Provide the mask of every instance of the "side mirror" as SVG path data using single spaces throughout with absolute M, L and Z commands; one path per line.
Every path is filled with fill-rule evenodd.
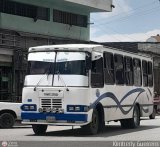
M 91 56 L 86 56 L 86 63 L 85 67 L 86 65 L 86 70 L 90 70 L 92 65 L 91 58 Z

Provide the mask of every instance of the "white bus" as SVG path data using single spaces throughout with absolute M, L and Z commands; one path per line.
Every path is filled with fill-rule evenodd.
M 45 134 L 48 125 L 76 126 L 80 126 L 86 130 L 86 133 L 95 134 L 104 129 L 105 122 L 114 121 L 120 121 L 123 128 L 137 128 L 140 124 L 140 117 L 150 116 L 153 111 L 153 80 L 152 59 L 148 57 L 111 48 L 105 47 L 101 45 L 72 44 L 68 45 L 58 45 L 33 47 L 29 49 L 28 60 L 28 72 L 25 78 L 25 82 L 23 90 L 22 101 L 23 104 L 21 108 L 22 110 L 21 116 L 24 124 L 31 124 L 35 134 Z

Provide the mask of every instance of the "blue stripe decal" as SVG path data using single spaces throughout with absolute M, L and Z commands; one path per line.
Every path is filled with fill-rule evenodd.
M 54 116 L 56 120 L 60 120 L 71 121 L 82 121 L 87 122 L 87 114 L 61 114 L 45 113 L 26 113 L 22 112 L 21 114 L 21 118 L 23 119 L 34 120 L 46 120 L 46 117 L 49 116 Z
M 146 113 L 150 112 L 149 111 L 149 109 L 147 107 L 146 109 L 142 107 L 142 110 Z
M 123 97 L 122 98 L 120 102 L 117 97 L 112 93 L 110 92 L 105 93 L 100 96 L 99 97 L 93 104 L 91 104 L 89 108 L 91 109 L 96 107 L 95 106 L 103 99 L 108 98 L 109 98 L 113 100 L 114 100 L 118 107 L 122 112 L 122 113 L 126 115 L 127 114 L 131 111 L 134 106 L 135 103 L 140 94 L 144 92 L 145 90 L 141 88 L 138 88 L 134 89 L 130 91 Z M 131 106 L 129 110 L 126 111 L 126 109 L 125 111 L 121 105 L 122 102 L 132 94 L 134 93 L 138 93 L 138 94 L 134 101 L 132 106 Z
M 147 88 L 150 94 L 151 97 L 152 95 L 152 93 L 150 89 L 148 88 Z
M 147 93 L 146 94 L 148 100 L 148 102 L 150 98 L 149 97 Z

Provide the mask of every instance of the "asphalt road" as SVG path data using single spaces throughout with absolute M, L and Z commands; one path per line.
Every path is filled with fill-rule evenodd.
M 141 121 L 141 125 L 139 128 L 135 129 L 122 129 L 119 122 L 110 122 L 108 125 L 107 123 L 103 133 L 92 136 L 85 135 L 85 131 L 83 131 L 79 128 L 74 128 L 72 131 L 72 127 L 48 126 L 47 132 L 45 136 L 36 136 L 33 132 L 31 126 L 25 126 L 17 124 L 11 129 L 0 129 L 0 140 L 1 142 L 7 141 L 10 147 L 14 146 L 15 147 L 25 146 L 30 147 L 39 146 L 54 146 L 58 147 L 67 146 L 67 147 L 74 146 L 78 147 L 81 146 L 88 146 L 94 147 L 106 146 L 104 147 L 111 146 L 134 146 L 134 141 L 138 142 L 149 141 L 156 141 L 150 146 L 160 146 L 160 117 L 158 116 L 153 120 L 148 119 L 150 118 L 145 118 Z M 0 143 L 0 147 L 1 147 L 2 142 Z

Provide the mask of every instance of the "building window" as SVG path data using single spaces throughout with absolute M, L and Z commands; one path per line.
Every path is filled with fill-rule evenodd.
M 142 77 L 141 72 L 141 61 L 138 59 L 133 59 L 133 66 L 134 80 L 134 85 L 137 86 L 141 86 L 142 84 L 142 79 L 141 75 Z
M 91 86 L 94 88 L 100 88 L 104 86 L 104 81 L 103 66 L 103 58 L 100 58 L 100 59 L 92 61 L 91 77 Z
M 12 85 L 11 81 L 12 77 L 11 75 L 12 73 L 12 68 L 10 67 L 0 66 L 0 102 L 7 102 L 11 101 Z
M 8 0 L 0 0 L 0 12 L 9 14 L 21 16 L 26 17 L 32 18 L 36 20 L 39 19 L 49 21 L 50 13 L 50 12 L 49 8 L 40 7 L 33 5 L 25 4 L 21 3 Z
M 133 67 L 132 58 L 130 57 L 126 57 L 124 58 L 125 64 L 125 81 L 126 85 L 133 85 Z
M 114 84 L 115 82 L 114 67 L 114 58 L 112 53 L 109 53 L 105 52 L 104 55 L 104 68 L 105 82 L 107 84 Z
M 48 8 L 41 7 L 37 7 L 37 18 L 40 19 L 49 21 L 50 19 L 50 9 Z
M 152 62 L 148 62 L 148 86 L 151 87 L 153 86 L 153 71 Z
M 114 56 L 115 66 L 115 72 L 116 80 L 116 84 L 121 85 L 125 84 L 124 83 L 124 69 L 123 56 L 115 54 L 117 55 Z
M 66 24 L 77 26 L 82 27 L 87 27 L 87 23 L 88 19 L 87 16 L 83 15 L 75 14 L 71 13 L 58 10 L 55 10 L 54 8 L 53 13 L 53 21 L 56 22 Z

